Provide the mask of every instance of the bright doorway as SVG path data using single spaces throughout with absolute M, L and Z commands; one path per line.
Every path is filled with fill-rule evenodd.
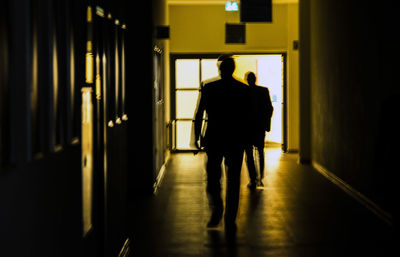
M 217 61 L 218 55 L 172 55 L 171 60 L 171 78 L 172 90 L 171 94 L 172 104 L 171 109 L 172 123 L 171 150 L 183 151 L 192 149 L 189 143 L 191 135 L 191 128 L 199 94 L 201 82 L 218 76 Z M 244 75 L 249 71 L 255 72 L 257 79 L 257 85 L 263 86 L 269 89 L 274 111 L 271 123 L 271 130 L 266 137 L 266 143 L 278 144 L 282 145 L 282 149 L 286 151 L 286 116 L 285 105 L 286 86 L 285 54 L 280 53 L 276 54 L 235 54 L 236 68 L 234 75 L 237 79 L 244 81 Z

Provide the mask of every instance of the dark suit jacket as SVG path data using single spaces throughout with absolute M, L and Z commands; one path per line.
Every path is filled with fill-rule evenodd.
M 201 145 L 208 149 L 217 149 L 221 150 L 233 147 L 239 147 L 243 148 L 247 141 L 247 126 L 249 119 L 249 87 L 243 83 L 233 78 L 227 78 L 211 82 L 204 85 L 201 90 L 200 98 L 195 116 L 194 127 L 194 133 L 197 140 L 200 136 L 204 112 L 206 113 L 207 125 L 204 137 Z
M 272 105 L 268 88 L 263 87 L 259 86 L 250 86 L 251 102 L 251 122 L 254 126 L 251 132 L 258 134 L 263 134 L 267 131 L 270 132 L 271 123 L 271 119 L 273 111 L 273 107 Z

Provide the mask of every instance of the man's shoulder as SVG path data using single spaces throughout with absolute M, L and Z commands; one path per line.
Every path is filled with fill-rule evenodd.
M 218 75 L 217 77 L 213 77 L 205 80 L 203 81 L 202 82 L 203 87 L 212 85 L 221 80 L 221 79 Z
M 205 91 L 211 90 L 220 84 L 220 80 L 216 79 L 218 80 L 207 81 L 206 83 L 206 81 L 202 82 L 202 90 Z
M 241 81 L 237 79 L 235 79 L 236 84 L 240 86 L 241 87 L 248 88 L 248 85 L 247 85 Z
M 239 88 L 247 91 L 249 90 L 249 86 L 241 81 L 235 78 L 233 81 L 233 85 L 237 88 Z
M 203 84 L 202 88 L 208 90 L 213 88 L 217 88 L 222 87 L 220 88 L 225 88 L 226 85 L 229 85 L 241 88 L 247 90 L 249 87 L 244 83 L 236 79 L 230 80 L 217 79 L 215 80 L 209 81 L 206 83 L 203 82 L 202 84 Z
M 255 89 L 260 92 L 269 93 L 269 89 L 266 87 L 257 85 L 256 84 Z

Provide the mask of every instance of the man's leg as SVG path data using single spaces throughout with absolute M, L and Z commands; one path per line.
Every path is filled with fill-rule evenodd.
M 207 151 L 207 162 L 206 166 L 207 178 L 207 193 L 210 209 L 212 214 L 207 226 L 209 227 L 213 227 L 217 226 L 220 221 L 222 217 L 223 211 L 223 204 L 221 196 L 221 171 L 222 173 L 221 166 L 223 157 L 222 153 L 214 151 Z
M 226 170 L 227 178 L 226 206 L 225 211 L 225 221 L 226 225 L 230 225 L 235 223 L 236 218 L 238 209 L 239 202 L 240 184 L 240 174 L 242 165 L 243 157 L 243 149 L 238 149 L 236 150 L 230 150 L 230 152 L 226 154 L 225 159 Z
M 264 153 L 265 137 L 265 133 L 263 133 L 259 138 L 257 143 L 256 148 L 258 152 L 257 161 L 259 165 L 259 176 L 258 181 L 260 186 L 264 186 L 263 185 L 262 179 L 264 178 L 265 160 Z
M 262 146 L 258 146 L 260 147 L 257 147 L 258 154 L 257 158 L 258 157 L 259 168 L 260 174 L 258 181 L 259 186 L 263 186 L 263 182 L 262 181 L 264 177 L 265 162 L 264 157 L 264 147 Z
M 248 187 L 253 189 L 256 187 L 257 181 L 257 174 L 255 164 L 255 160 L 253 154 L 253 147 L 254 146 L 250 145 L 245 148 L 246 158 L 247 167 L 249 174 L 250 182 L 248 185 Z

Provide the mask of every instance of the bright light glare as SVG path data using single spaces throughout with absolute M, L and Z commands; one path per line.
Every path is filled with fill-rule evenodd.
M 176 60 L 176 88 L 180 89 L 185 88 L 199 88 L 200 83 L 199 78 L 199 60 L 195 59 L 178 59 L 180 60 Z
M 179 120 L 180 118 L 187 119 L 192 119 L 194 116 L 195 111 L 197 104 L 199 92 L 197 91 L 177 91 L 176 94 L 176 116 Z
M 201 62 L 201 81 L 203 82 L 206 80 L 219 76 L 219 73 L 217 67 L 217 59 L 202 59 Z
M 260 86 L 268 87 L 272 104 L 274 108 L 271 124 L 271 131 L 267 133 L 266 140 L 278 143 L 282 143 L 282 104 L 283 100 L 282 85 L 283 81 L 282 74 L 283 70 L 282 57 L 279 55 L 240 55 L 235 57 L 236 63 L 236 69 L 234 75 L 237 79 L 244 80 L 244 74 L 248 71 L 252 71 L 256 73 L 257 79 L 256 84 Z
M 237 11 L 239 10 L 238 3 L 234 1 L 230 1 L 226 3 L 225 6 L 225 10 L 228 11 Z
M 177 134 L 176 147 L 178 149 L 192 149 L 191 144 L 190 146 L 192 131 L 192 121 L 185 121 L 179 120 L 181 121 L 177 121 L 176 126 L 176 136 Z
M 265 56 L 258 58 L 258 81 L 259 85 L 268 87 L 270 94 L 270 96 L 274 110 L 271 122 L 271 131 L 267 135 L 267 140 L 273 142 L 282 143 L 282 108 L 283 96 L 282 87 L 283 79 L 282 75 L 283 69 L 282 59 L 280 55 L 271 55 L 269 56 Z

